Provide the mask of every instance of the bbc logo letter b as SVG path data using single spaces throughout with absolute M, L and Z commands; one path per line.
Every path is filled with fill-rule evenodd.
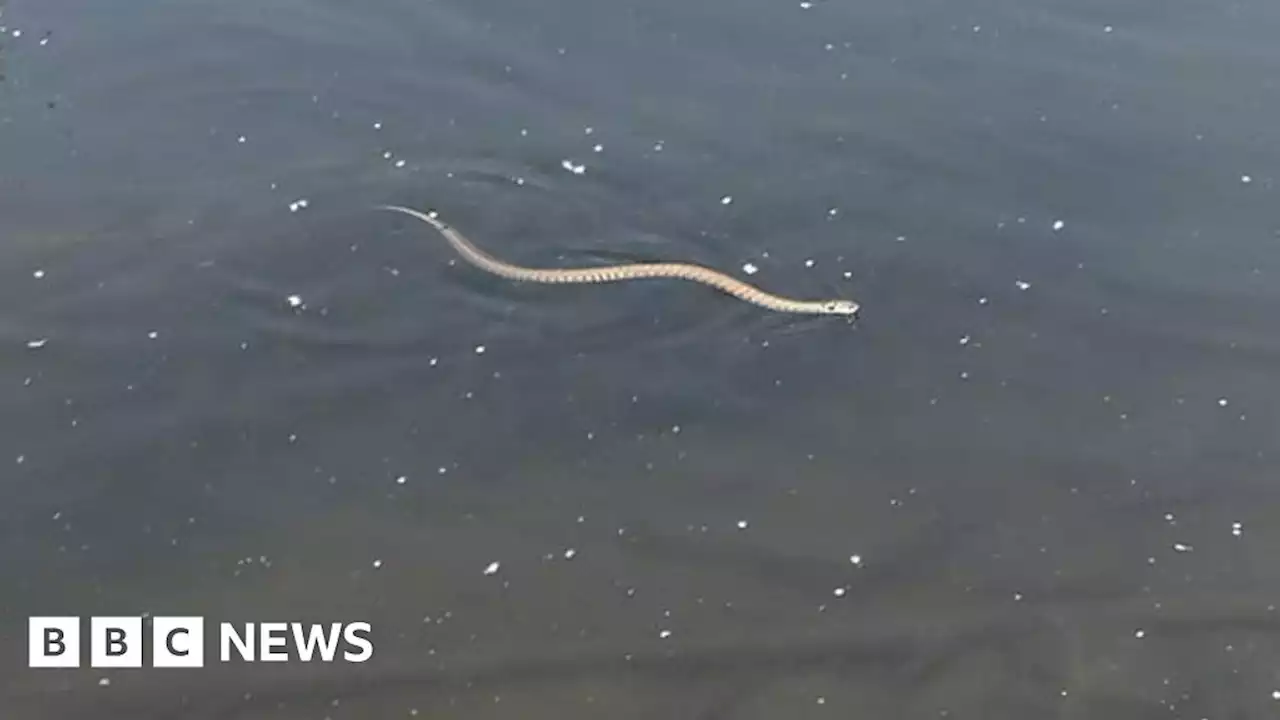
M 91 617 L 90 644 L 90 666 L 98 668 L 135 668 L 142 667 L 143 626 L 141 617 L 95 617 Z
M 78 667 L 80 663 L 80 621 L 78 617 L 30 617 L 29 622 L 29 668 L 71 668 Z

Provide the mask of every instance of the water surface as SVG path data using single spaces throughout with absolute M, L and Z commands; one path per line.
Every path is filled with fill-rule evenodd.
M 1272 3 L 843 2 L 647 3 L 274 0 L 164 3 L 11 0 L 0 4 L 0 597 L 0 715 L 25 718 L 296 718 L 1259 717 L 1276 710 L 1280 582 L 1276 548 L 1280 240 L 1277 9 Z M 213 665 L 193 672 L 26 669 L 27 615 L 186 614 L 226 620 L 368 620 L 375 627 L 376 656 L 366 664 Z M 856 298 L 865 308 L 859 322 L 771 315 L 696 285 L 659 281 L 596 287 L 521 287 L 465 267 L 424 224 L 372 208 L 384 202 L 436 209 L 486 250 L 517 263 L 560 266 L 629 260 L 687 260 L 723 269 L 783 295 Z

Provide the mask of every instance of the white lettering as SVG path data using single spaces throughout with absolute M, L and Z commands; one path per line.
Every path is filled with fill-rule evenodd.
M 255 629 L 253 623 L 246 623 L 244 627 L 244 636 L 239 635 L 232 623 L 220 623 L 220 662 L 229 662 L 231 657 L 231 645 L 235 646 L 243 662 L 253 662 L 255 658 L 254 641 Z
M 287 638 L 286 633 L 290 627 L 285 623 L 275 622 L 259 623 L 260 635 L 260 660 L 268 662 L 284 662 L 289 660 L 289 655 L 287 651 Z
M 371 658 L 373 651 L 372 641 L 366 636 L 371 632 L 370 624 L 366 622 L 357 622 L 346 625 L 344 632 L 344 638 L 347 644 L 359 648 L 361 652 L 344 651 L 344 659 L 350 662 L 364 662 Z
M 311 625 L 304 640 L 303 633 L 304 626 L 300 623 L 292 623 L 291 628 L 299 657 L 304 662 L 310 662 L 318 644 L 321 659 L 326 662 L 332 662 L 338 645 L 342 627 L 341 623 L 332 623 L 329 627 L 329 632 L 324 634 L 322 625 Z

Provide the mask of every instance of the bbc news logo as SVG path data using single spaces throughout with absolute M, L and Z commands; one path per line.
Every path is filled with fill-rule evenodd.
M 83 645 L 88 645 L 90 668 L 138 668 L 144 666 L 144 649 L 149 648 L 150 667 L 179 668 L 203 667 L 205 662 L 205 620 L 201 617 L 152 617 L 150 624 L 150 644 L 146 640 L 143 617 L 89 617 L 87 642 L 83 642 L 81 617 L 29 617 L 29 666 L 35 668 L 75 668 L 81 666 Z M 364 663 L 372 657 L 371 626 L 366 622 L 315 624 L 292 622 L 231 623 L 223 622 L 217 625 L 218 662 L 336 662 Z

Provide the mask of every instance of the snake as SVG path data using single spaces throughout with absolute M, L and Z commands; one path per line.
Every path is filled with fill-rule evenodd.
M 403 213 L 429 224 L 441 234 L 464 260 L 485 271 L 509 280 L 549 284 L 604 283 L 651 278 L 681 279 L 709 286 L 748 303 L 770 310 L 786 313 L 853 316 L 859 312 L 860 306 L 857 302 L 845 299 L 801 300 L 775 295 L 716 270 L 699 265 L 671 262 L 648 262 L 577 268 L 547 269 L 525 267 L 504 262 L 484 252 L 454 228 L 431 214 L 399 205 L 378 205 L 378 209 Z

